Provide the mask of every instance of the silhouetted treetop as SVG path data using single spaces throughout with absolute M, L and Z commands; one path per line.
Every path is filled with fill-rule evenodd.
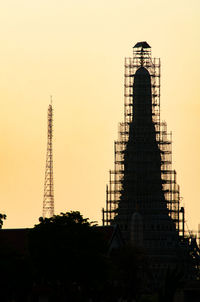
M 1 214 L 0 212 L 0 230 L 2 228 L 3 224 L 3 220 L 5 220 L 7 216 L 5 214 Z
M 79 211 L 73 211 L 69 212 L 63 213 L 61 211 L 60 215 L 54 215 L 54 216 L 50 218 L 46 218 L 40 217 L 39 219 L 40 223 L 39 225 L 35 225 L 35 228 L 40 227 L 47 224 L 52 224 L 62 226 L 68 226 L 76 224 L 86 225 L 89 226 L 93 224 L 91 223 L 89 223 L 88 218 L 83 218 Z
M 40 223 L 36 225 L 30 232 L 29 239 L 29 245 L 32 259 L 37 272 L 38 276 L 50 279 L 56 279 L 60 280 L 65 279 L 73 281 L 76 281 L 99 278 L 103 274 L 104 266 L 104 257 L 106 246 L 104 240 L 96 227 L 90 222 L 88 218 L 84 218 L 78 211 L 68 212 L 48 218 L 39 218 Z

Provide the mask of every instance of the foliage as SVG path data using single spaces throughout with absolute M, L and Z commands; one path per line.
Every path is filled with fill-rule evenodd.
M 3 220 L 5 220 L 7 216 L 4 214 L 0 214 L 0 230 L 2 228 L 3 224 Z
M 39 219 L 40 223 L 33 228 L 30 232 L 29 240 L 29 244 L 31 255 L 34 265 L 36 275 L 47 280 L 64 280 L 81 283 L 98 280 L 103 277 L 105 266 L 105 260 L 104 256 L 106 246 L 96 227 L 94 226 L 78 212 L 68 212 L 55 215 L 51 218 Z
M 46 218 L 40 217 L 39 220 L 40 224 L 36 225 L 35 224 L 35 228 L 42 228 L 43 226 L 48 224 L 49 225 L 65 226 L 67 225 L 68 227 L 74 225 L 85 225 L 90 226 L 91 224 L 88 220 L 90 219 L 86 218 L 83 218 L 79 211 L 70 211 L 72 212 L 60 213 L 60 215 L 54 215 L 54 216 L 50 218 Z

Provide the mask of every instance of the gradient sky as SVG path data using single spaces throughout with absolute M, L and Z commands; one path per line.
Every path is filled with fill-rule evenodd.
M 55 204 L 56 213 L 79 209 L 83 215 L 95 221 L 101 221 L 101 209 L 105 204 L 105 189 L 108 178 L 108 170 L 113 168 L 113 144 L 117 136 L 118 124 L 123 118 L 123 92 L 124 56 L 132 56 L 132 47 L 136 42 L 146 40 L 152 47 L 153 56 L 161 58 L 161 118 L 167 122 L 169 131 L 173 131 L 173 167 L 177 172 L 177 177 L 186 210 L 187 225 L 194 230 L 200 222 L 200 203 L 199 199 L 200 187 L 200 79 L 199 75 L 200 63 L 200 0 L 185 1 L 143 0 L 72 0 L 8 0 L 0 2 L 0 100 L 1 104 L 0 117 L 0 212 L 8 214 L 4 227 L 31 227 L 37 222 L 42 213 L 43 189 L 45 168 L 47 125 L 47 110 L 51 94 L 53 95 L 54 117 L 54 158 Z

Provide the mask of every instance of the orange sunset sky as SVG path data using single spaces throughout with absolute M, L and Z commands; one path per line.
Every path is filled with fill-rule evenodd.
M 118 123 L 123 120 L 123 92 L 124 56 L 132 56 L 132 46 L 139 41 L 146 41 L 151 45 L 153 57 L 161 57 L 161 119 L 166 120 L 169 129 L 173 134 L 173 167 L 177 172 L 177 180 L 180 185 L 180 190 L 186 210 L 187 225 L 192 229 L 196 229 L 200 220 L 200 86 L 200 0 L 171 0 L 83 0 L 8 0 L 0 2 L 0 147 L 0 212 L 8 214 L 4 227 L 9 228 L 30 227 L 38 222 L 38 217 L 42 215 L 43 189 L 45 168 L 47 125 L 47 110 L 51 94 L 53 96 L 54 118 L 54 163 L 55 213 L 79 209 L 83 215 L 101 223 L 101 210 L 105 203 L 105 189 L 108 178 L 108 170 L 113 168 L 113 143 L 117 137 Z

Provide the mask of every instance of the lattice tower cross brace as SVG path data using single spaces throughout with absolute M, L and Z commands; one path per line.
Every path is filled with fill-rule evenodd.
M 43 206 L 43 218 L 49 218 L 53 216 L 54 214 L 54 197 L 53 176 L 53 156 L 52 141 L 53 133 L 52 135 L 53 127 L 53 117 L 52 100 L 50 105 L 49 103 L 48 110 L 47 121 L 48 121 L 47 142 L 46 166 L 45 173 L 44 193 Z

